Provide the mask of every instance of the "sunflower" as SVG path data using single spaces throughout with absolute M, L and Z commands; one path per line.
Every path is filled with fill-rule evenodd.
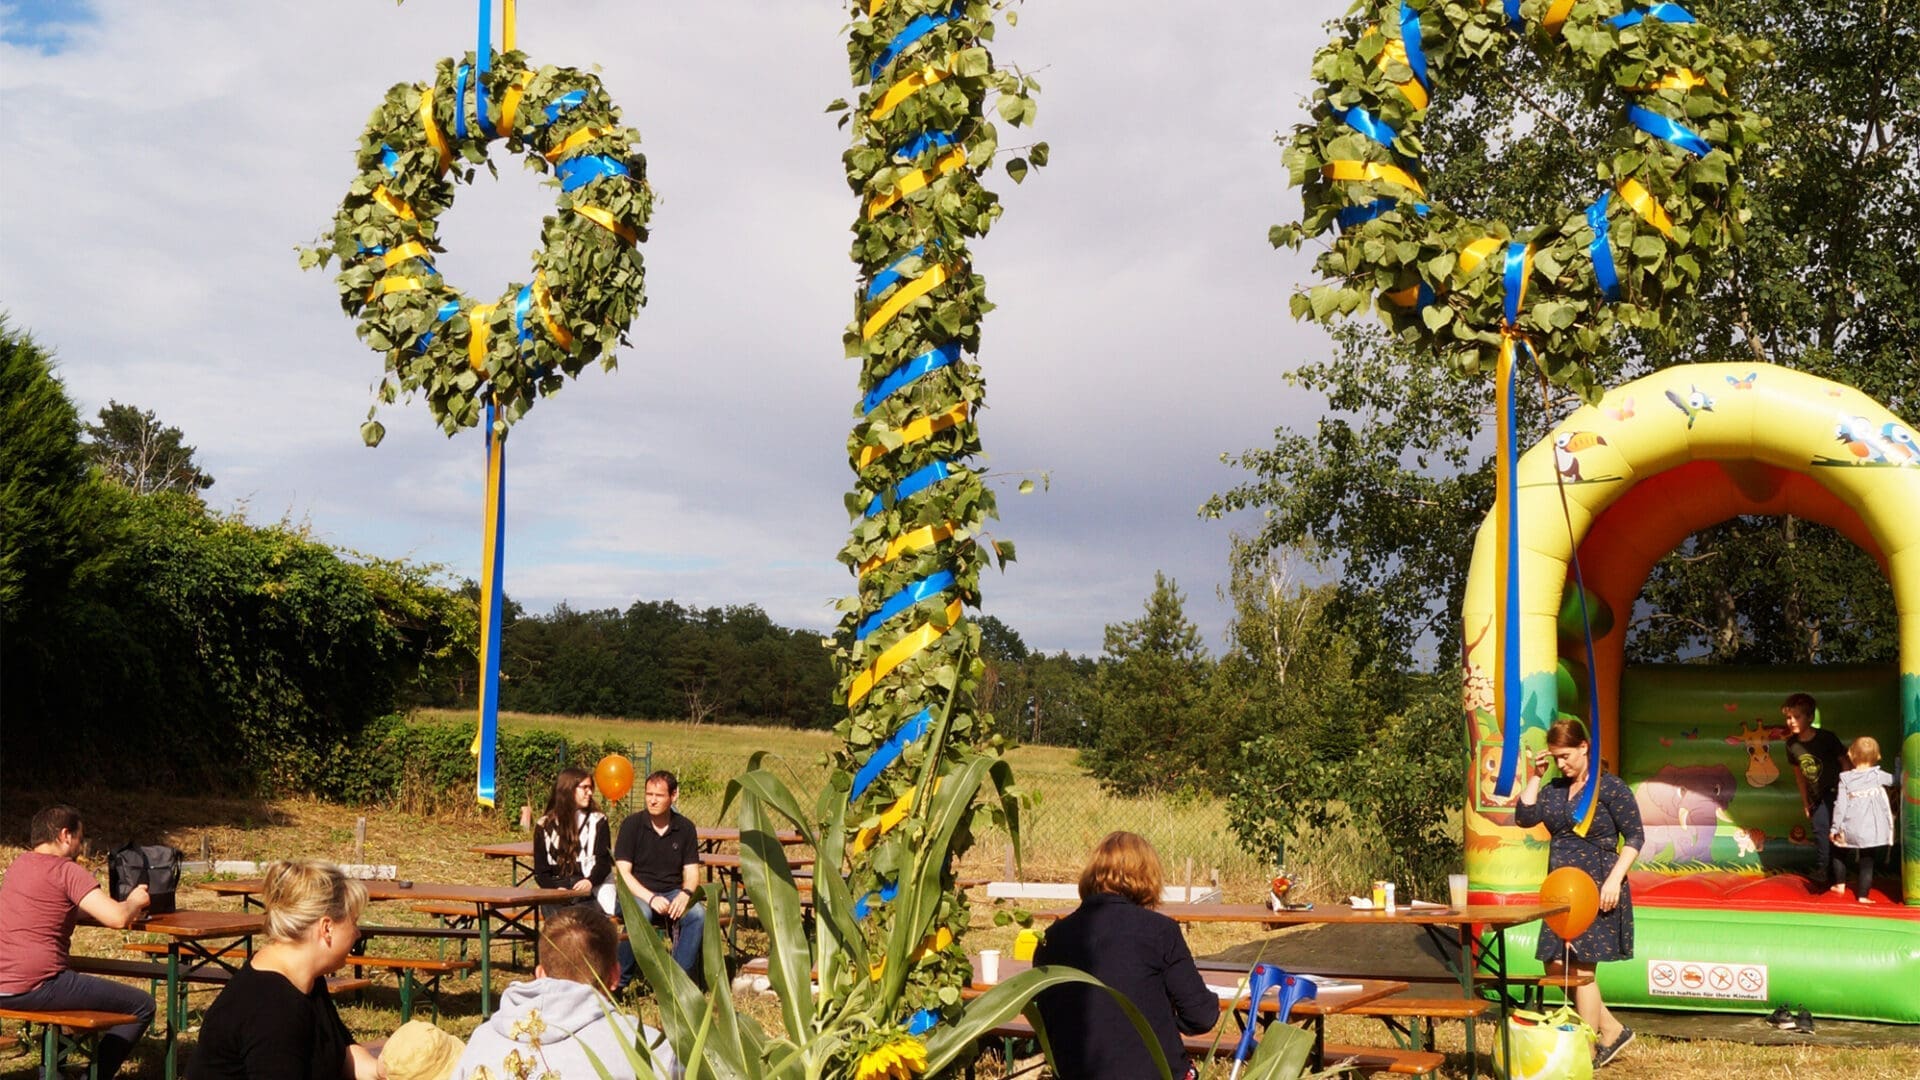
M 855 1080 L 909 1080 L 925 1072 L 928 1063 L 925 1046 L 916 1038 L 902 1035 L 869 1049 L 861 1056 L 855 1072 Z

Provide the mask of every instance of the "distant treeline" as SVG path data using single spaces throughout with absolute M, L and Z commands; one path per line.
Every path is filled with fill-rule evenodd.
M 548 615 L 518 616 L 504 626 L 501 693 L 502 708 L 525 712 L 829 728 L 845 710 L 832 704 L 835 679 L 830 656 L 818 632 L 783 628 L 755 605 L 697 608 L 667 600 L 635 602 L 623 612 L 613 609 L 577 611 L 562 603 Z

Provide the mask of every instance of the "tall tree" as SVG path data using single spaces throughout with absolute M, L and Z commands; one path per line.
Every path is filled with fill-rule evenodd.
M 1620 336 L 1587 360 L 1605 385 L 1678 363 L 1749 356 L 1858 386 L 1910 420 L 1920 408 L 1920 293 L 1911 282 L 1912 253 L 1920 248 L 1920 74 L 1901 58 L 1920 32 L 1920 3 L 1848 0 L 1812 7 L 1783 0 L 1726 0 L 1711 13 L 1716 25 L 1772 40 L 1774 58 L 1736 88 L 1770 124 L 1771 145 L 1750 153 L 1745 175 L 1750 213 L 1745 244 L 1708 271 L 1696 293 L 1669 295 L 1654 324 Z M 1331 553 L 1342 580 L 1328 611 L 1337 625 L 1351 628 L 1369 666 L 1407 667 L 1423 640 L 1438 644 L 1433 659 L 1444 665 L 1459 649 L 1455 618 L 1474 533 L 1491 502 L 1490 387 L 1441 372 L 1433 357 L 1408 355 L 1375 328 L 1348 323 L 1335 329 L 1335 354 L 1302 366 L 1291 379 L 1328 397 L 1330 411 L 1312 431 L 1276 430 L 1275 445 L 1226 459 L 1251 475 L 1203 507 L 1211 515 L 1254 506 L 1269 512 L 1256 549 L 1308 541 Z M 1437 95 L 1421 133 L 1432 197 L 1466 211 L 1520 224 L 1561 212 L 1568 191 L 1594 191 L 1591 167 L 1603 113 L 1589 106 L 1585 91 L 1557 67 L 1521 60 L 1524 78 L 1486 77 Z M 1676 642 L 1677 626 L 1724 627 L 1727 608 L 1742 612 L 1745 656 L 1804 655 L 1808 631 L 1768 612 L 1801 612 L 1878 572 L 1865 554 L 1841 544 L 1797 565 L 1808 577 L 1774 574 L 1739 583 L 1719 570 L 1737 562 L 1786 563 L 1794 526 L 1749 531 L 1727 524 L 1703 532 L 1655 572 L 1661 599 L 1677 623 L 1636 625 L 1630 646 L 1640 653 L 1693 655 L 1715 650 L 1710 633 Z M 1823 660 L 1872 655 L 1891 626 L 1874 631 L 1849 616 L 1850 631 L 1821 635 Z M 1530 442 L 1579 402 L 1559 394 L 1527 417 L 1521 437 Z M 1642 649 L 1637 637 L 1657 631 L 1659 640 Z
M 162 424 L 151 410 L 142 411 L 133 406 L 112 401 L 98 412 L 99 423 L 86 426 L 90 457 L 108 478 L 142 496 L 165 490 L 193 494 L 212 486 L 215 479 L 200 470 L 193 460 L 196 448 L 184 444 L 184 435 L 178 428 Z
M 1175 582 L 1158 571 L 1141 619 L 1106 626 L 1104 655 L 1087 711 L 1094 730 L 1094 744 L 1081 752 L 1084 765 L 1111 791 L 1129 796 L 1155 790 L 1197 789 L 1212 782 L 1208 767 L 1219 747 L 1219 726 L 1207 704 L 1212 665 L 1198 628 L 1185 614 L 1184 599 Z

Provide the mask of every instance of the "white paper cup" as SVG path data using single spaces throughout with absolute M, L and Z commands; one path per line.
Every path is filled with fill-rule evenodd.
M 1469 903 L 1469 879 L 1467 874 L 1450 874 L 1448 878 L 1449 894 L 1449 904 L 1456 909 L 1464 909 Z
M 1000 951 L 990 949 L 980 952 L 980 975 L 982 983 L 988 985 L 998 984 L 999 974 Z

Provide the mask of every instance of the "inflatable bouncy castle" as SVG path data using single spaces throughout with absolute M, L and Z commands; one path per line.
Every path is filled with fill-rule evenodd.
M 1802 1002 L 1822 1016 L 1920 1023 L 1920 447 L 1912 428 L 1857 390 L 1773 365 L 1714 364 L 1667 368 L 1583 406 L 1519 460 L 1515 511 L 1519 542 L 1508 548 L 1491 519 L 1478 535 L 1463 607 L 1465 706 L 1471 720 L 1466 857 L 1475 903 L 1531 902 L 1547 869 L 1545 829 L 1523 830 L 1513 824 L 1513 794 L 1499 795 L 1502 763 L 1543 747 L 1545 729 L 1560 714 L 1586 717 L 1591 699 L 1601 763 L 1633 787 L 1649 837 L 1632 877 L 1637 953 L 1632 961 L 1601 964 L 1599 980 L 1609 1003 L 1740 1012 Z M 1740 515 L 1791 515 L 1833 527 L 1875 558 L 1892 587 L 1898 614 L 1899 666 L 1628 667 L 1623 662 L 1627 625 L 1654 564 L 1693 533 Z M 1869 734 L 1879 741 L 1894 788 L 1897 862 L 1877 884 L 1870 904 L 1813 890 L 1811 842 L 1793 776 L 1785 774 L 1781 704 L 1789 693 L 1806 690 L 1820 701 L 1819 725 L 1847 740 Z M 1522 927 L 1509 936 L 1518 971 L 1532 964 L 1534 934 Z M 1513 583 L 1518 604 L 1502 604 L 1502 577 Z M 1510 718 L 1495 703 L 1507 678 Z

